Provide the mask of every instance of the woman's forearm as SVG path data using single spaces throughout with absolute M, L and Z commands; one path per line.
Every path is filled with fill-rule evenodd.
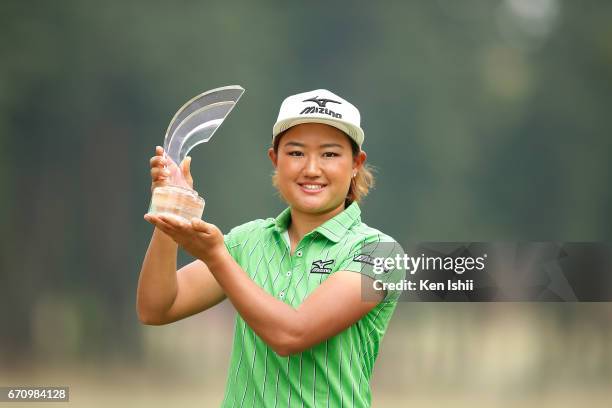
M 172 239 L 157 228 L 155 228 L 140 271 L 137 293 L 137 311 L 139 319 L 144 323 L 153 324 L 170 309 L 177 295 L 177 252 L 178 246 Z

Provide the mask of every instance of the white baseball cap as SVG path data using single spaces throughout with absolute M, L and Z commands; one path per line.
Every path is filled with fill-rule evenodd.
M 297 94 L 288 97 L 282 102 L 277 120 L 273 127 L 273 143 L 276 136 L 293 126 L 304 123 L 320 123 L 329 125 L 337 128 L 345 133 L 361 147 L 364 140 L 364 133 L 360 126 L 360 114 L 358 109 L 352 104 L 330 91 L 323 89 L 316 90 Z

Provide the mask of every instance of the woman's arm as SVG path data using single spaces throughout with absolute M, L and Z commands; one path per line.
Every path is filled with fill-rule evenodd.
M 345 271 L 336 272 L 327 279 L 302 302 L 297 309 L 270 295 L 252 281 L 228 253 L 210 261 L 210 269 L 230 300 L 247 324 L 279 355 L 285 356 L 301 352 L 341 332 L 356 322 L 379 303 L 362 301 L 361 288 L 361 275 L 355 272 Z
M 142 265 L 138 283 L 136 307 L 139 320 L 144 324 L 153 325 L 161 325 L 173 322 L 205 310 L 219 303 L 225 298 L 225 294 L 203 261 L 197 260 L 177 270 L 177 245 L 173 240 L 156 227 Z
M 136 308 L 139 319 L 142 323 L 156 325 L 170 323 L 209 308 L 218 303 L 225 298 L 223 291 L 203 262 L 198 260 L 189 264 L 177 271 L 177 243 L 159 228 L 155 228 L 140 272 L 137 293 Z M 158 187 L 167 185 L 167 179 L 170 173 L 166 167 L 168 164 L 163 155 L 164 151 L 161 147 L 157 146 L 155 155 L 150 159 L 151 177 L 152 181 L 151 191 Z M 186 159 L 181 165 L 182 174 L 188 184 L 192 187 L 193 181 L 190 172 L 190 160 Z
M 195 219 L 189 224 L 172 217 L 154 216 L 147 219 L 163 230 L 191 254 L 205 261 L 215 279 L 247 324 L 278 354 L 284 356 L 301 352 L 339 333 L 357 321 L 377 305 L 378 301 L 368 302 L 362 300 L 361 291 L 361 275 L 355 272 L 343 271 L 337 272 L 331 276 L 322 284 L 296 309 L 267 293 L 248 276 L 229 254 L 223 242 L 223 236 L 216 226 Z

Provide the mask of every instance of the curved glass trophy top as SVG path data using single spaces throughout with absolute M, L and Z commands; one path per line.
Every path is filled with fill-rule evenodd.
M 196 96 L 182 106 L 173 117 L 167 130 L 164 141 L 164 148 L 166 152 L 175 163 L 179 164 L 193 147 L 210 139 L 245 91 L 241 86 L 234 85 L 213 89 Z
M 214 89 L 203 93 L 191 99 L 178 110 L 171 121 L 165 135 L 164 144 L 165 155 L 171 159 L 178 166 L 196 145 L 209 141 L 245 91 L 241 86 L 233 85 Z M 172 184 L 186 186 L 180 171 L 171 169 L 170 180 Z

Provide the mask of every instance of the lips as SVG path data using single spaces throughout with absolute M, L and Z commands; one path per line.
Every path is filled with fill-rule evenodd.
M 324 190 L 324 189 L 327 185 L 326 184 L 316 183 L 298 183 L 299 186 L 302 191 L 308 194 L 316 194 Z

